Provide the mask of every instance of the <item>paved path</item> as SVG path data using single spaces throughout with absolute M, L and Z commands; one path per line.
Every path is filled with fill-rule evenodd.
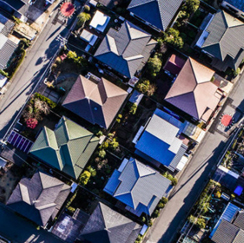
M 208 132 L 188 166 L 182 175 L 173 193 L 172 197 L 157 219 L 145 238 L 144 243 L 154 243 L 161 242 L 168 243 L 175 242 L 176 233 L 184 223 L 188 214 L 207 182 L 209 173 L 216 164 L 219 157 L 225 146 L 226 138 L 218 132 L 210 133 Z M 244 74 L 243 74 L 231 93 L 229 97 L 233 100 L 231 105 L 243 113 L 244 113 Z
M 4 98 L 0 101 L 0 139 L 2 139 L 7 130 L 21 108 L 27 99 L 34 86 L 41 76 L 49 62 L 58 49 L 60 45 L 56 38 L 60 33 L 64 36 L 67 31 L 67 29 L 58 23 L 55 25 L 52 24 L 52 19 L 56 16 L 56 11 L 52 16 L 51 20 L 47 24 L 37 40 L 31 48 L 27 53 L 27 55 L 15 77 L 13 78 L 12 83 L 6 93 Z
M 57 238 L 52 234 L 48 232 L 43 229 L 37 230 L 35 225 L 33 224 L 29 221 L 20 216 L 19 216 L 13 212 L 5 206 L 1 204 L 0 205 L 0 235 L 1 235 L 7 239 L 11 239 L 11 242 L 16 243 L 50 243 L 60 243 L 64 242 L 61 239 Z

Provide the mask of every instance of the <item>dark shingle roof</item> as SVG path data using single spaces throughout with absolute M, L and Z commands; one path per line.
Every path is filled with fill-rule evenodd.
M 202 46 L 203 50 L 209 53 L 223 62 L 228 62 L 228 64 L 231 68 L 236 69 L 240 64 L 244 56 L 244 43 L 242 39 L 244 34 L 244 23 L 232 16 L 223 11 L 218 11 L 214 17 L 205 31 L 209 33 L 207 37 Z
M 79 238 L 84 239 L 91 243 L 134 243 L 141 229 L 141 226 L 122 215 L 113 210 L 107 206 L 101 203 L 99 203 L 90 217 L 86 225 L 82 231 Z
M 242 0 L 223 0 L 226 2 L 230 4 L 238 9 L 242 11 L 244 11 L 244 1 Z
M 97 124 L 104 128 L 108 128 L 114 119 L 120 108 L 126 98 L 128 94 L 127 92 L 113 84 L 107 80 L 103 78 L 98 82 L 93 81 L 86 78 L 80 75 L 67 96 L 62 105 L 67 109 L 78 115 L 93 124 Z
M 36 172 L 31 179 L 23 178 L 18 184 L 6 204 L 15 211 L 39 225 L 45 226 L 48 221 L 50 217 L 54 218 L 60 209 L 67 197 L 70 191 L 70 187 L 59 180 L 43 172 Z
M 212 238 L 211 239 L 216 243 L 232 243 L 238 233 L 240 229 L 236 226 L 225 220 L 222 220 L 214 234 Z
M 95 137 L 93 134 L 74 122 L 64 117 L 62 117 L 59 122 L 54 131 L 46 127 L 44 127 L 30 150 L 30 154 L 44 162 L 52 166 L 57 169 L 62 171 L 72 177 L 77 179 L 80 174 L 94 151 L 96 147 L 99 142 L 99 138 Z
M 133 24 L 127 21 L 125 21 L 122 25 L 119 31 L 111 28 L 108 33 L 104 38 L 102 42 L 98 48 L 94 56 L 100 61 L 104 63 L 123 75 L 130 78 L 134 75 L 136 71 L 140 70 L 141 64 L 145 64 L 150 55 L 151 51 L 155 46 L 156 43 L 154 41 L 150 41 L 151 35 L 146 32 Z
M 129 6 L 128 5 L 128 10 L 136 15 L 142 19 L 148 22 L 158 28 L 164 31 L 166 30 L 179 8 L 182 2 L 182 0 L 132 0 Z
M 235 220 L 234 221 L 234 225 L 235 225 L 243 230 L 244 230 L 244 211 L 239 211 L 239 212 Z

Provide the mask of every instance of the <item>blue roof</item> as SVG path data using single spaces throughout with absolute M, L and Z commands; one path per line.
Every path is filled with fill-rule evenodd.
M 138 142 L 135 147 L 136 151 L 135 153 L 141 156 L 145 159 L 151 162 L 156 161 L 164 165 L 170 169 L 170 170 L 174 171 L 181 159 L 185 152 L 187 148 L 183 143 L 178 137 L 178 136 L 184 128 L 185 124 L 181 122 L 173 116 L 168 114 L 164 112 L 157 108 L 150 121 Z
M 238 9 L 242 11 L 244 11 L 244 1 L 242 0 L 226 0 L 224 1 L 230 4 Z
M 135 213 L 135 214 L 140 216 L 142 212 L 144 212 L 149 215 L 151 215 L 156 206 L 162 197 L 167 195 L 171 184 L 169 180 L 156 171 L 150 167 L 145 165 L 131 157 L 122 171 L 115 170 L 113 174 L 106 185 L 104 191 L 108 193 L 131 208 Z

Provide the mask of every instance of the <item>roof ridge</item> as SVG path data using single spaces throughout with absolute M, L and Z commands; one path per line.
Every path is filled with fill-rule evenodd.
M 195 86 L 193 90 L 193 91 L 190 91 L 194 93 L 194 89 L 195 90 L 198 84 L 196 75 L 195 70 L 193 66 L 193 62 L 191 61 L 194 60 L 190 57 L 189 56 L 189 61 L 191 66 L 192 72 L 194 76 L 196 85 Z
M 122 56 L 124 59 L 123 55 L 128 47 L 132 39 L 132 37 L 130 33 L 128 25 L 128 21 L 125 21 L 124 24 L 126 28 L 126 30 L 128 34 L 130 39 L 129 40 L 123 51 L 123 53 L 119 56 Z
M 148 2 L 146 3 L 141 2 L 133 6 L 133 8 L 136 7 L 146 4 L 152 2 L 156 1 L 157 2 L 159 1 L 157 0 L 148 0 Z

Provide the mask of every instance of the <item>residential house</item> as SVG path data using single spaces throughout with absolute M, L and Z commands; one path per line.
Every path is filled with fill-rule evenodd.
M 166 101 L 170 104 L 189 115 L 193 120 L 197 121 L 201 121 L 205 123 L 210 119 L 221 99 L 223 94 L 213 82 L 210 82 L 213 78 L 215 72 L 207 67 L 199 63 L 193 59 L 189 57 L 182 68 L 165 98 Z
M 44 127 L 38 136 L 35 142 L 32 146 L 30 150 L 29 154 L 36 159 L 45 163 L 58 170 L 59 170 L 73 178 L 77 179 L 87 163 L 90 157 L 93 153 L 97 146 L 99 142 L 99 138 L 95 136 L 84 128 L 74 122 L 70 120 L 65 117 L 62 117 L 54 130 L 54 131 L 46 127 Z
M 159 109 L 156 109 L 152 117 L 151 117 L 144 128 L 143 126 L 136 135 L 134 141 L 136 143 L 135 147 L 136 149 L 135 153 L 148 161 L 158 167 L 162 165 L 171 171 L 180 170 L 181 166 L 177 167 L 181 164 L 181 161 L 188 147 L 187 145 L 189 141 L 183 136 L 182 132 L 185 127 L 185 123 L 183 123 L 178 119 L 171 115 Z
M 170 25 L 174 19 L 183 0 L 132 0 L 127 9 L 129 10 L 131 15 L 142 22 L 159 32 L 162 31 L 166 31 L 166 30 Z
M 7 206 L 16 212 L 22 215 L 35 223 L 40 226 L 46 226 L 49 221 L 54 219 L 58 213 L 68 196 L 70 191 L 70 187 L 63 182 L 51 176 L 46 173 L 38 171 L 34 174 L 32 178 L 22 178 L 12 193 L 10 197 L 7 202 Z
M 126 209 L 139 217 L 140 217 L 143 212 L 147 215 L 151 215 L 162 197 L 166 196 L 169 192 L 171 181 L 164 177 L 158 172 L 150 167 L 133 158 L 128 159 L 130 160 L 125 159 L 122 163 L 119 169 L 114 171 L 111 177 L 105 186 L 104 191 L 111 195 L 118 200 L 126 205 Z
M 244 23 L 238 19 L 223 11 L 219 11 L 211 17 L 209 21 L 195 45 L 212 58 L 212 66 L 221 71 L 226 71 L 228 67 L 232 69 L 237 70 L 242 61 L 244 57 L 244 44 L 242 40 L 244 33 Z
M 32 1 L 30 0 L 0 0 L 0 8 L 2 8 L 6 11 L 18 18 L 22 20 L 21 21 L 25 22 L 27 21 L 26 12 L 28 11 L 29 5 Z
M 222 0 L 221 5 L 221 6 L 234 13 L 235 14 L 236 14 L 240 17 L 244 18 L 244 2 L 241 0 Z
M 6 68 L 9 60 L 18 46 L 19 42 L 19 39 L 9 34 L 11 33 L 13 29 L 15 24 L 4 16 L 0 14 L 0 69 L 2 69 L 2 70 Z
M 174 54 L 173 53 L 167 61 L 164 67 L 163 68 L 164 70 L 169 72 L 174 75 L 178 75 L 185 63 L 185 59 L 184 61 L 183 59 L 179 57 Z
M 107 80 L 103 78 L 99 78 L 91 74 L 88 74 L 87 78 L 80 75 L 77 79 L 64 101 L 62 105 L 67 109 L 71 111 L 89 122 L 93 124 L 97 124 L 102 127 L 107 129 L 109 127 L 119 111 L 120 108 L 127 97 L 128 93 Z
M 95 53 L 94 56 L 97 60 L 110 69 L 112 69 L 117 73 L 127 78 L 131 78 L 137 73 L 141 71 L 151 54 L 153 50 L 156 45 L 156 41 L 151 39 L 151 35 L 128 21 L 125 21 L 122 25 L 118 30 L 111 28 L 110 29 L 102 41 Z
M 141 229 L 140 225 L 134 222 L 100 202 L 99 202 L 97 206 L 88 220 L 85 226 L 81 231 L 79 238 L 82 242 L 93 243 L 134 243 Z
M 215 226 L 210 235 L 211 240 L 216 243 L 235 243 L 244 242 L 244 210 L 231 203 L 229 203 L 218 221 Z

